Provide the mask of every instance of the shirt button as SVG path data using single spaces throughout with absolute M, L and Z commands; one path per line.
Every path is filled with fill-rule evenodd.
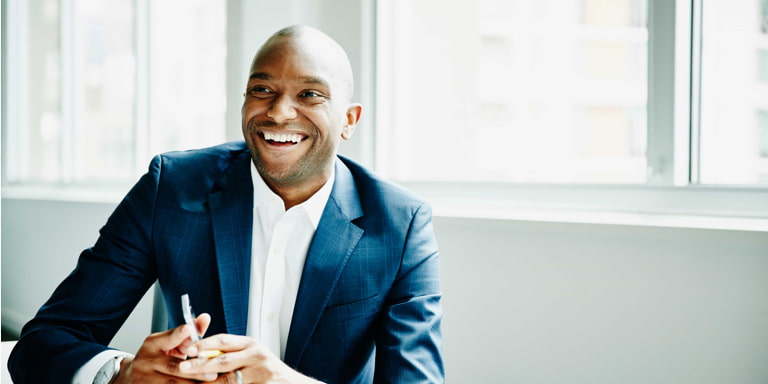
M 272 322 L 274 319 L 274 312 L 269 312 L 266 317 L 266 319 L 268 322 Z

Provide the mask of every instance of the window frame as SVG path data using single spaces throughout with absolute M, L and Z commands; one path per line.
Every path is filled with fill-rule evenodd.
M 697 165 L 698 121 L 701 44 L 701 14 L 702 0 L 648 0 L 648 142 L 647 157 L 649 177 L 645 184 L 580 184 L 442 182 L 399 181 L 401 184 L 423 196 L 434 205 L 437 216 L 527 220 L 597 222 L 616 224 L 724 228 L 768 231 L 768 188 L 763 186 L 703 185 L 699 183 Z M 377 73 L 378 85 L 384 88 L 377 93 L 378 109 L 375 165 L 387 177 L 387 138 L 385 134 L 387 109 L 386 98 L 390 91 L 381 76 L 386 69 L 383 55 L 379 52 Z M 378 2 L 377 11 L 378 35 L 386 39 L 386 21 L 378 18 L 387 16 L 386 2 Z
M 155 15 L 149 0 L 131 0 L 130 4 L 133 8 L 132 33 L 132 48 L 135 70 L 132 78 L 135 95 L 131 104 L 125 106 L 131 110 L 133 122 L 128 133 L 132 138 L 132 148 L 125 164 L 127 177 L 117 180 L 78 180 L 74 155 L 82 145 L 75 136 L 76 120 L 75 104 L 76 80 L 83 77 L 82 69 L 76 67 L 74 47 L 76 38 L 75 11 L 77 0 L 58 0 L 58 34 L 56 41 L 59 47 L 57 69 L 61 75 L 57 81 L 60 87 L 59 116 L 60 137 L 56 147 L 61 151 L 57 158 L 62 164 L 55 181 L 26 180 L 25 158 L 21 152 L 25 146 L 13 144 L 24 141 L 23 130 L 28 128 L 30 103 L 27 80 L 29 74 L 27 67 L 29 58 L 26 51 L 35 21 L 29 22 L 29 5 L 22 0 L 3 0 L 2 5 L 3 34 L 2 38 L 3 84 L 1 102 L 2 134 L 2 168 L 0 172 L 3 198 L 22 198 L 26 196 L 41 198 L 88 201 L 120 201 L 115 192 L 127 190 L 146 169 L 150 159 L 156 152 L 157 143 L 163 143 L 149 134 L 152 127 L 151 105 L 154 96 L 150 81 L 152 52 L 152 19 Z M 221 131 L 226 138 L 229 132 Z
M 698 71 L 697 62 L 697 13 L 701 10 L 701 0 L 649 0 L 649 26 L 655 26 L 649 33 L 649 96 L 649 134 L 649 162 L 654 158 L 657 174 L 653 181 L 642 185 L 577 184 L 555 184 L 398 182 L 432 202 L 436 216 L 523 220 L 602 223 L 610 224 L 692 226 L 768 231 L 768 187 L 696 185 L 695 153 L 697 100 L 691 98 L 696 92 Z M 352 141 L 344 144 L 341 150 L 386 176 L 386 112 L 386 84 L 378 84 L 383 64 L 376 43 L 386 43 L 387 36 L 382 34 L 383 26 L 379 19 L 386 1 L 364 0 L 356 13 L 361 16 L 360 23 L 341 26 L 326 19 L 327 24 L 360 38 L 347 48 L 358 72 L 358 94 L 366 107 L 361 128 Z M 24 116 L 20 108 L 8 109 L 8 95 L 24 91 L 18 79 L 9 77 L 7 73 L 19 73 L 18 63 L 8 59 L 25 48 L 8 37 L 8 31 L 24 31 L 16 26 L 22 18 L 8 16 L 17 14 L 19 0 L 3 1 L 3 63 L 2 116 L 3 198 L 117 202 L 134 180 L 117 185 L 8 184 L 8 160 L 14 157 L 13 131 L 5 128 L 12 126 L 20 127 Z M 257 41 L 246 43 L 240 37 L 246 32 L 253 33 L 242 19 L 256 8 L 236 0 L 228 4 L 228 53 L 227 96 L 233 98 L 241 94 L 240 72 L 247 70 L 241 59 L 248 57 Z M 234 139 L 239 133 L 239 105 L 230 101 L 227 107 L 227 138 Z M 137 171 L 143 171 L 149 159 L 143 153 L 136 156 Z M 141 110 L 149 105 L 138 104 L 137 125 L 142 121 Z M 675 40 L 663 39 L 664 31 L 673 31 Z M 147 87 L 148 78 L 139 76 L 139 87 Z M 138 56 L 139 71 L 149 58 Z M 139 141 L 145 141 L 149 132 L 137 132 Z M 146 43 L 148 36 L 137 36 L 137 44 Z M 137 7 L 148 5 L 147 0 L 138 0 Z M 290 22 L 307 22 L 293 15 Z M 294 0 L 290 3 L 298 8 L 302 0 Z
M 60 32 L 59 39 L 61 59 L 58 66 L 61 72 L 61 125 L 60 160 L 63 164 L 58 182 L 36 182 L 20 181 L 24 165 L 18 147 L 8 143 L 18 143 L 23 135 L 18 132 L 28 126 L 26 119 L 28 109 L 25 84 L 27 55 L 25 49 L 29 27 L 25 24 L 27 8 L 21 0 L 5 0 L 3 4 L 3 16 L 4 34 L 2 51 L 4 84 L 2 98 L 3 144 L 2 173 L 3 196 L 17 196 L 23 193 L 35 195 L 54 195 L 62 190 L 77 190 L 98 189 L 111 190 L 129 185 L 133 181 L 117 182 L 87 182 L 75 181 L 74 156 L 76 145 L 74 141 L 75 112 L 75 89 L 74 76 L 77 72 L 74 63 L 74 0 L 60 0 Z M 148 0 L 133 0 L 135 10 L 134 25 L 134 50 L 136 62 L 136 97 L 134 101 L 134 121 L 133 128 L 134 144 L 132 171 L 137 173 L 146 168 L 149 144 L 148 125 L 149 85 L 149 43 L 147 31 L 149 12 Z M 11 94 L 20 96 L 10 105 Z M 7 76 L 12 73 L 17 76 Z

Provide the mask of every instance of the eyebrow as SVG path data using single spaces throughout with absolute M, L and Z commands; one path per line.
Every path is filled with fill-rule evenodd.
M 303 84 L 317 84 L 325 87 L 326 88 L 330 89 L 330 84 L 322 78 L 311 76 L 305 76 L 297 78 L 297 82 Z M 264 72 L 254 72 L 249 76 L 249 80 L 255 79 L 258 80 L 263 80 L 267 81 L 272 80 L 273 77 L 269 74 Z

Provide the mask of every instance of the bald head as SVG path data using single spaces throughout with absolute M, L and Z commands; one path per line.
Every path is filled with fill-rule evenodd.
M 325 184 L 333 172 L 338 147 L 342 140 L 348 140 L 355 130 L 362 112 L 362 105 L 351 102 L 353 84 L 351 67 L 345 51 L 332 39 L 318 30 L 303 26 L 293 26 L 279 31 L 269 38 L 256 54 L 252 63 L 241 112 L 244 138 L 251 152 L 254 165 L 269 187 L 284 200 L 286 209 L 305 201 Z
M 265 66 L 268 61 L 273 60 L 275 55 L 286 57 L 298 63 L 310 63 L 323 69 L 330 76 L 331 86 L 339 90 L 342 94 L 334 95 L 336 97 L 342 97 L 345 102 L 351 102 L 354 90 L 354 83 L 352 67 L 345 51 L 336 41 L 318 29 L 302 25 L 294 25 L 282 29 L 273 34 L 261 47 L 253 59 L 250 70 L 252 76 Z

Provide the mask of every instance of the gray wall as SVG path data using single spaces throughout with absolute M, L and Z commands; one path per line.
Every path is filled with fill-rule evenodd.
M 55 287 L 74 269 L 77 258 L 82 250 L 93 245 L 98 235 L 98 231 L 117 204 L 15 199 L 2 198 L 1 264 L 2 274 L 2 328 L 18 334 L 22 325 L 31 318 L 50 295 Z M 117 347 L 135 353 L 143 340 L 150 333 L 153 295 L 151 289 L 112 342 Z
M 513 382 L 518 383 L 707 383 L 768 383 L 768 272 L 768 235 L 763 232 L 730 231 L 632 226 L 509 221 L 435 217 L 435 226 L 440 246 L 444 300 L 444 346 L 448 378 L 453 383 Z M 31 316 L 72 268 L 80 251 L 90 245 L 115 204 L 44 201 L 46 200 L 2 199 L 2 325 L 17 328 Z M 133 352 L 150 330 L 151 302 L 147 296 L 112 345 Z
M 442 256 L 445 321 L 445 349 L 449 377 L 453 383 L 698 383 L 768 383 L 768 237 L 767 233 L 644 227 L 436 218 L 436 228 Z

